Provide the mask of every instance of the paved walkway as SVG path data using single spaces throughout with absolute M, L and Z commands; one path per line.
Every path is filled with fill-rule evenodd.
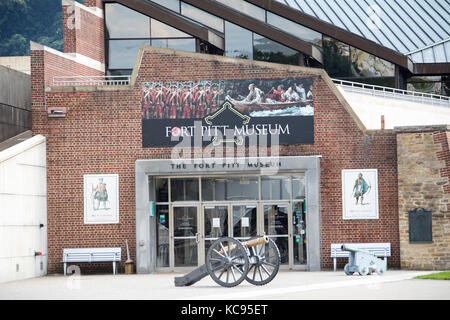
M 431 271 L 388 271 L 382 276 L 375 274 L 367 276 L 347 276 L 342 270 L 335 272 L 304 272 L 280 271 L 276 278 L 270 283 L 261 287 L 254 286 L 245 282 L 234 288 L 223 288 L 216 284 L 209 276 L 190 287 L 174 287 L 174 277 L 181 275 L 176 273 L 158 273 L 142 275 L 103 275 L 69 276 L 55 275 L 0 284 L 0 300 L 7 300 L 23 299 L 28 300 L 63 300 L 68 299 L 72 300 L 83 299 L 94 300 L 101 299 L 192 300 L 274 300 L 281 299 L 286 300 L 295 299 L 356 299 L 413 300 L 417 299 L 450 300 L 450 281 L 440 280 L 428 280 L 412 279 L 418 275 L 429 274 Z

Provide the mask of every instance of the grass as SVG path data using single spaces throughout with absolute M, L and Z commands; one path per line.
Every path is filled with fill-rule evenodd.
M 442 280 L 450 280 L 450 271 L 444 271 L 446 272 L 434 273 L 426 275 L 414 277 L 417 279 L 425 279 Z

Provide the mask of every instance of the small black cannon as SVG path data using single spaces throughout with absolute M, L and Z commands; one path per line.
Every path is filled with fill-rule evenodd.
M 280 254 L 278 248 L 273 240 L 266 236 L 254 238 L 243 242 L 230 237 L 223 237 L 218 239 L 213 242 L 208 250 L 206 257 L 206 264 L 199 267 L 184 276 L 179 277 L 175 277 L 175 286 L 189 286 L 197 282 L 209 274 L 214 281 L 220 285 L 226 287 L 233 287 L 240 284 L 244 280 L 255 285 L 264 285 L 270 282 L 275 277 L 278 272 L 280 263 Z

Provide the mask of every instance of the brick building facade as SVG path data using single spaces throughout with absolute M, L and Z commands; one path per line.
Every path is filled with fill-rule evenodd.
M 313 244 L 313 252 L 307 252 L 308 270 L 331 269 L 333 263 L 329 253 L 331 243 L 390 242 L 392 252 L 388 262 L 390 268 L 401 267 L 401 228 L 399 232 L 399 216 L 397 164 L 398 140 L 396 132 L 389 130 L 367 131 L 324 70 L 215 56 L 151 47 L 140 47 L 129 85 L 115 86 L 55 86 L 53 82 L 57 76 L 101 76 L 105 74 L 104 66 L 103 29 L 95 7 L 102 8 L 101 1 L 84 1 L 91 10 L 82 9 L 81 31 L 69 29 L 64 23 L 65 55 L 32 43 L 31 64 L 33 133 L 45 136 L 47 140 L 48 273 L 62 272 L 61 256 L 63 248 L 90 247 L 121 247 L 125 253 L 125 239 L 130 246 L 131 258 L 136 261 L 136 272 L 155 271 L 156 244 L 154 240 L 155 216 L 142 220 L 137 195 L 148 192 L 137 183 L 136 164 L 138 160 L 171 160 L 172 148 L 143 148 L 141 103 L 142 83 L 158 81 L 163 82 L 213 80 L 281 79 L 290 78 L 314 80 L 314 144 L 279 145 L 279 158 L 296 157 L 300 160 L 313 156 L 318 161 L 317 190 L 313 195 L 316 205 L 309 214 L 314 215 L 314 228 L 308 229 L 307 236 Z M 378 216 L 374 219 L 343 219 L 342 169 L 378 169 Z M 119 224 L 86 224 L 84 220 L 84 176 L 90 174 L 117 174 L 119 178 Z M 97 271 L 111 269 L 108 264 L 85 266 Z M 247 148 L 244 156 L 258 157 L 254 150 Z M 63 117 L 52 117 L 51 109 L 62 111 Z M 188 150 L 194 158 L 198 150 Z M 64 14 L 64 21 L 73 18 Z M 121 270 L 126 258 L 122 255 Z M 142 239 L 142 234 L 149 234 L 148 238 Z M 339 262 L 341 268 L 345 259 Z
M 172 151 L 168 148 L 142 148 L 140 97 L 140 83 L 151 80 L 167 81 L 201 79 L 244 79 L 253 78 L 314 77 L 316 94 L 314 126 L 315 132 L 314 145 L 280 146 L 280 156 L 302 156 L 321 155 L 320 166 L 320 196 L 321 268 L 331 268 L 330 244 L 338 242 L 391 242 L 393 255 L 389 261 L 391 267 L 399 267 L 399 244 L 397 206 L 396 139 L 394 132 L 365 132 L 326 74 L 319 70 L 187 53 L 149 47 L 142 50 L 142 61 L 131 87 L 47 87 L 44 100 L 43 94 L 33 96 L 33 132 L 47 136 L 48 191 L 49 272 L 61 271 L 60 257 L 63 248 L 82 246 L 124 246 L 125 238 L 129 240 L 132 257 L 135 255 L 135 215 L 134 164 L 137 159 L 169 159 Z M 378 220 L 342 220 L 341 169 L 377 168 L 379 173 L 379 197 L 380 215 Z M 119 174 L 120 223 L 116 225 L 84 225 L 83 220 L 83 174 L 112 173 Z M 60 107 L 68 108 L 66 118 L 48 118 L 45 108 Z M 37 57 L 43 55 L 32 51 L 33 65 L 37 65 Z

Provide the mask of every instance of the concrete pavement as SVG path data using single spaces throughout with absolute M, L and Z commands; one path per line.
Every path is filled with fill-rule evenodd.
M 76 300 L 80 299 L 95 300 L 101 299 L 110 300 L 123 299 L 142 300 L 265 300 L 346 299 L 354 299 L 413 300 L 417 299 L 450 300 L 450 281 L 412 279 L 418 275 L 429 274 L 431 271 L 411 271 L 389 270 L 382 277 L 376 274 L 365 276 L 354 275 L 347 276 L 340 270 L 336 272 L 308 272 L 280 271 L 275 279 L 270 283 L 262 287 L 254 286 L 244 281 L 239 286 L 232 288 L 224 288 L 219 286 L 208 276 L 192 286 L 188 287 L 174 287 L 174 277 L 180 273 L 159 273 L 140 275 L 92 275 L 70 276 L 54 275 L 6 283 L 0 283 L 0 300 L 6 300 L 55 300 Z

